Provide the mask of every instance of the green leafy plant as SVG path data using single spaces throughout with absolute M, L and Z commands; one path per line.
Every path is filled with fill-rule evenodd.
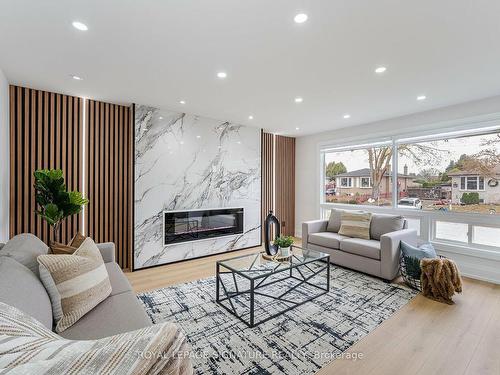
M 81 193 L 77 191 L 67 191 L 62 170 L 58 169 L 44 169 L 34 171 L 35 200 L 38 206 L 36 214 L 43 218 L 53 228 L 54 240 L 58 240 L 58 234 L 60 225 L 62 220 L 71 215 L 78 214 L 89 201 L 83 197 Z
M 279 236 L 281 237 L 277 237 L 274 241 L 275 242 L 273 243 L 281 248 L 285 248 L 291 246 L 294 242 L 293 238 L 290 236 Z
M 461 200 L 462 203 L 466 205 L 479 204 L 480 202 L 480 200 L 479 193 L 475 192 L 465 193 L 467 192 L 463 193 Z

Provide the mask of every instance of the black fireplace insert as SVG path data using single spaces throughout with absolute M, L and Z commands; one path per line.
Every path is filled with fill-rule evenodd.
M 225 208 L 221 209 L 192 210 L 180 211 L 164 211 L 164 245 L 194 241 L 243 233 L 243 224 L 244 212 L 243 208 Z

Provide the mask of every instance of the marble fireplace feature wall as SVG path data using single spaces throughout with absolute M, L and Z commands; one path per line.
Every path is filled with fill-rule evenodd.
M 142 268 L 249 247 L 260 245 L 261 172 L 260 129 L 234 124 L 182 113 L 167 111 L 143 105 L 135 105 L 135 224 L 134 269 Z M 244 229 L 242 234 L 232 236 L 163 246 L 163 210 L 184 210 L 218 208 L 244 207 Z

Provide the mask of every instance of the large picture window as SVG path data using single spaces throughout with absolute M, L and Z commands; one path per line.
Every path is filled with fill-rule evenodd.
M 438 138 L 433 140 L 417 142 L 410 142 L 398 145 L 398 171 L 412 176 L 410 185 L 398 185 L 400 195 L 413 199 L 420 198 L 422 210 L 431 211 L 441 211 L 463 213 L 490 214 L 500 214 L 500 148 L 500 133 L 485 134 Z
M 322 147 L 321 152 L 322 170 L 320 211 L 321 217 L 328 218 L 333 204 L 345 209 L 347 205 L 356 205 L 371 212 L 387 212 L 404 215 L 410 228 L 415 228 L 423 241 L 430 241 L 450 246 L 459 251 L 472 251 L 479 249 L 487 251 L 499 251 L 500 216 L 500 131 L 482 128 L 452 132 L 440 135 L 425 134 L 420 137 L 404 138 L 394 137 L 390 140 L 378 141 L 371 144 L 365 141 L 364 145 Z
M 324 202 L 360 205 L 391 206 L 392 186 L 391 166 L 392 154 L 392 147 L 389 142 L 388 145 L 357 148 L 353 149 L 331 150 L 324 152 Z

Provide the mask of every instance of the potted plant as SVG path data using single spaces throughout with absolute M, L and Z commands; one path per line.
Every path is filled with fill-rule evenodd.
M 77 214 L 81 211 L 83 206 L 89 202 L 79 191 L 67 191 L 62 170 L 58 169 L 44 169 L 34 171 L 35 200 L 39 208 L 34 212 L 44 219 L 52 228 L 54 241 L 59 241 L 59 228 L 62 220 L 71 215 Z
M 281 256 L 286 257 L 290 256 L 291 246 L 294 242 L 292 237 L 290 236 L 280 236 L 275 239 L 274 244 L 278 246 L 280 251 Z

